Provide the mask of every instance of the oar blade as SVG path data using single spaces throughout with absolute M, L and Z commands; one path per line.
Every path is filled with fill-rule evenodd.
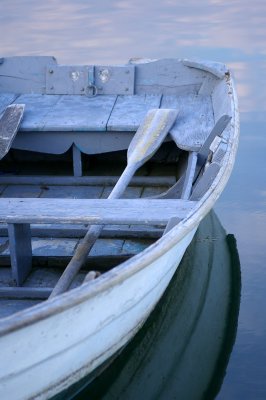
M 178 114 L 178 110 L 174 109 L 152 109 L 148 111 L 148 112 L 143 122 L 138 129 L 129 146 L 127 156 L 128 154 L 128 164 L 134 164 L 138 167 L 143 164 L 154 154 L 161 144 L 165 138 L 174 123 L 176 119 Z
M 18 130 L 21 121 L 23 116 L 25 105 L 23 104 L 12 104 L 6 108 L 0 120 L 0 160 L 6 155 L 10 148 Z

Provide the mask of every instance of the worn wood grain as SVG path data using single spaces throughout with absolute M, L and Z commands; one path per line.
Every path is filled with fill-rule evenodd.
M 228 69 L 225 64 L 218 62 L 213 61 L 191 60 L 184 59 L 182 62 L 185 66 L 192 68 L 197 69 L 208 72 L 216 77 L 220 79 L 222 79 L 224 76 L 228 71 Z
M 170 132 L 178 147 L 184 150 L 191 151 L 198 151 L 208 136 L 214 124 L 214 120 L 211 97 L 209 96 L 183 95 L 185 96 L 163 96 L 161 106 L 163 108 L 177 108 L 180 110 L 178 119 L 171 129 Z
M 46 65 L 56 65 L 56 61 L 54 57 L 46 56 L 22 56 L 20 57 L 5 57 L 0 65 L 0 91 L 4 92 L 25 93 L 45 93 L 46 83 Z
M 18 97 L 18 94 L 12 93 L 0 93 L 0 116 L 4 110 L 5 110 L 7 106 L 14 102 Z
M 29 224 L 8 224 L 8 228 L 9 244 L 11 261 L 12 269 L 12 275 L 17 284 L 20 285 L 24 282 L 28 275 L 31 269 L 32 265 L 31 235 L 30 228 Z
M 220 169 L 220 165 L 216 163 L 211 163 L 206 169 L 203 174 L 198 180 L 193 189 L 192 194 L 190 197 L 191 200 L 196 201 L 200 199 L 210 188 Z
M 207 74 L 207 72 L 202 70 L 196 69 L 193 70 L 183 65 L 182 61 L 177 59 L 166 59 L 162 60 L 156 60 L 149 62 L 141 63 L 137 62 L 136 67 L 136 93 L 139 94 L 143 93 L 154 94 L 158 93 L 163 94 L 175 95 L 187 93 L 197 93 L 203 81 Z
M 16 185 L 6 186 L 4 190 L 1 195 L 1 197 L 6 198 L 28 197 L 36 198 L 40 196 L 42 191 L 42 189 L 38 186 L 28 184 L 26 185 Z
M 0 201 L 0 222 L 17 223 L 78 223 L 109 224 L 165 224 L 171 217 L 176 216 L 183 218 L 193 209 L 195 203 L 183 200 L 166 200 L 126 199 L 107 200 L 101 199 L 90 200 L 82 199 L 6 199 L 2 198 Z
M 50 96 L 39 94 L 27 93 L 29 94 L 23 94 L 18 97 L 17 102 L 25 104 L 25 111 L 23 120 L 21 124 L 20 130 L 24 132 L 29 131 L 43 131 L 46 119 L 49 114 L 53 109 L 59 100 L 61 96 L 57 95 Z
M 32 237 L 45 238 L 83 238 L 88 229 L 88 225 L 79 225 L 73 224 L 69 225 L 45 224 L 35 224 L 31 225 L 31 229 Z M 158 228 L 150 226 L 138 226 L 130 225 L 132 226 L 122 225 L 112 225 L 110 226 L 105 226 L 101 233 L 101 238 L 148 238 L 155 239 L 160 238 L 163 232 L 162 228 Z M 8 248 L 7 228 L 5 224 L 0 224 L 0 254 L 7 246 Z
M 84 96 L 67 95 L 63 95 L 52 110 L 46 117 L 43 130 L 48 131 L 102 131 L 106 130 L 107 122 L 116 100 L 116 95 L 97 96 L 92 98 Z
M 61 198 L 78 199 L 78 198 L 82 199 L 86 199 L 91 198 L 89 199 L 99 198 L 103 191 L 103 186 L 81 186 L 67 185 L 65 186 L 48 186 L 50 187 L 45 186 L 40 196 L 42 198 Z
M 13 175 L 0 175 L 0 184 L 3 185 L 2 188 L 5 188 L 7 184 L 12 185 L 26 185 L 55 186 L 73 186 L 77 187 L 82 186 L 115 185 L 119 178 L 120 177 L 116 175 L 112 176 L 85 176 L 81 177 L 63 176 L 40 176 L 28 175 L 30 176 L 20 175 L 15 176 Z M 176 179 L 174 175 L 161 176 L 158 175 L 154 176 L 134 176 L 130 182 L 130 186 L 151 186 L 156 187 L 160 186 L 171 185 L 175 183 Z
M 118 96 L 118 97 L 113 109 L 109 120 L 107 126 L 108 131 L 136 131 L 139 126 L 143 120 L 145 116 L 150 109 L 159 108 L 160 106 L 161 95 L 159 94 L 157 95 L 144 95 L 122 96 Z

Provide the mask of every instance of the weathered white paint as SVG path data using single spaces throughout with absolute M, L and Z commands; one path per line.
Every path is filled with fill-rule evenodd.
M 159 258 L 134 274 L 129 278 L 91 297 L 80 304 L 76 304 L 61 312 L 49 316 L 1 337 L 0 341 L 1 353 L 0 384 L 0 397 L 12 400 L 19 400 L 32 398 L 45 399 L 60 391 L 89 373 L 107 359 L 126 343 L 127 343 L 144 322 L 167 287 L 186 249 L 194 235 L 196 228 L 194 228 L 182 240 Z M 59 303 L 56 297 L 53 301 Z M 87 289 L 84 284 L 83 290 Z M 43 304 L 37 307 L 42 308 Z

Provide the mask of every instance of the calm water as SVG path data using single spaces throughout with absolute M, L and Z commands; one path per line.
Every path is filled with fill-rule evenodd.
M 23 55 L 55 55 L 59 63 L 123 63 L 132 57 L 160 58 L 165 57 L 192 57 L 215 60 L 225 62 L 234 72 L 237 85 L 241 115 L 241 138 L 238 155 L 233 175 L 225 191 L 216 206 L 216 211 L 223 226 L 236 237 L 241 263 L 242 285 L 241 300 L 237 336 L 218 399 L 266 399 L 266 290 L 265 251 L 266 211 L 266 140 L 265 136 L 266 116 L 266 0 L 205 0 L 201 1 L 155 0 L 94 0 L 47 0 L 43 2 L 31 0 L 0 0 L 1 39 L 0 44 L 0 56 Z

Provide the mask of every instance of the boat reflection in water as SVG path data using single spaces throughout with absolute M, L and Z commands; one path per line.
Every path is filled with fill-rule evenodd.
M 142 329 L 112 364 L 96 379 L 91 384 L 86 386 L 86 378 L 72 389 L 72 395 L 64 398 L 83 399 L 125 399 L 129 400 L 144 399 L 210 399 L 215 397 L 222 383 L 236 334 L 240 296 L 240 268 L 234 235 L 227 235 L 213 210 L 202 222 L 193 241 L 187 251 L 167 291 Z

